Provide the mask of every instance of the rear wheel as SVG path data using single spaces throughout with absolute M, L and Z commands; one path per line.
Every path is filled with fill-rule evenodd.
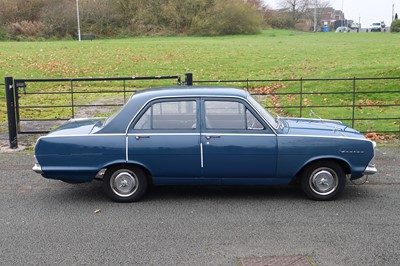
M 320 161 L 310 165 L 303 171 L 301 179 L 301 186 L 303 191 L 310 199 L 317 200 L 332 200 L 338 197 L 338 196 L 343 189 L 345 184 L 345 174 L 343 168 L 338 164 L 332 161 Z
M 132 202 L 140 200 L 144 195 L 147 189 L 148 184 L 147 180 L 146 175 L 142 169 L 134 166 L 117 166 L 107 169 L 103 179 L 105 192 L 109 197 L 115 201 L 122 202 Z

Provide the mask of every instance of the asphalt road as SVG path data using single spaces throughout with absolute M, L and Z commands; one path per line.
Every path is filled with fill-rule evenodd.
M 296 255 L 307 256 L 317 265 L 400 265 L 400 147 L 378 148 L 376 163 L 380 172 L 369 180 L 367 184 L 360 186 L 348 184 L 340 198 L 332 202 L 316 202 L 308 200 L 295 188 L 206 188 L 186 187 L 154 188 L 142 202 L 126 204 L 110 202 L 102 192 L 101 182 L 79 185 L 72 185 L 45 179 L 29 170 L 33 163 L 33 156 L 22 152 L 0 154 L 0 265 L 238 265 L 239 258 L 265 256 L 285 256 Z

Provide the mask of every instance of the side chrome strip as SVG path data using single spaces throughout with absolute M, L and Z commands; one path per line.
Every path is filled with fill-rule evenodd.
M 126 143 L 125 144 L 126 162 L 130 161 L 129 160 L 128 153 L 129 148 L 128 150 L 129 146 L 128 147 L 129 143 L 128 144 L 129 139 L 128 136 L 126 136 L 125 141 Z
M 200 143 L 200 154 L 201 168 L 204 168 L 204 164 L 203 151 L 203 145 L 204 144 Z
M 278 134 L 278 138 L 283 137 L 296 137 L 313 138 L 322 138 L 339 139 L 345 139 L 358 140 L 363 141 L 372 142 L 371 140 L 364 138 L 356 138 L 344 136 L 332 136 L 314 135 L 293 135 L 287 134 L 289 135 L 283 134 Z
M 123 133 L 118 133 L 102 134 L 98 134 L 88 133 L 86 134 L 79 134 L 61 135 L 48 135 L 42 136 L 38 139 L 47 138 L 60 138 L 77 137 L 96 137 L 113 136 L 124 136 L 127 134 Z

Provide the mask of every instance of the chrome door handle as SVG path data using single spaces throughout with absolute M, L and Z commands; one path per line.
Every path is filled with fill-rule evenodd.
M 150 138 L 150 136 L 146 135 L 139 135 L 135 136 L 135 139 L 138 140 L 142 138 Z
M 212 138 L 220 138 L 220 136 L 218 135 L 208 135 L 205 137 L 208 141 L 209 140 Z

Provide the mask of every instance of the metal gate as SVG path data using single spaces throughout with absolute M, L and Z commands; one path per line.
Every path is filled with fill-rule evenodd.
M 136 92 L 135 87 L 129 85 L 133 82 L 139 83 L 146 80 L 148 87 L 148 83 L 163 80 L 175 80 L 175 82 L 167 85 L 191 85 L 191 74 L 185 74 L 185 82 L 181 83 L 181 75 L 165 76 L 133 77 L 103 78 L 83 78 L 61 79 L 13 79 L 13 77 L 6 77 L 5 80 L 10 148 L 18 148 L 18 134 L 32 134 L 47 133 L 52 126 L 55 126 L 76 117 L 79 111 L 86 108 L 117 108 L 124 105 L 131 95 Z M 35 88 L 38 83 L 47 83 L 47 90 L 43 91 Z M 61 110 L 50 116 L 45 110 Z M 110 94 L 118 95 L 118 99 L 108 100 Z M 35 98 L 34 104 L 29 100 Z M 25 115 L 32 112 L 35 115 Z M 29 91 L 26 89 L 29 85 Z

